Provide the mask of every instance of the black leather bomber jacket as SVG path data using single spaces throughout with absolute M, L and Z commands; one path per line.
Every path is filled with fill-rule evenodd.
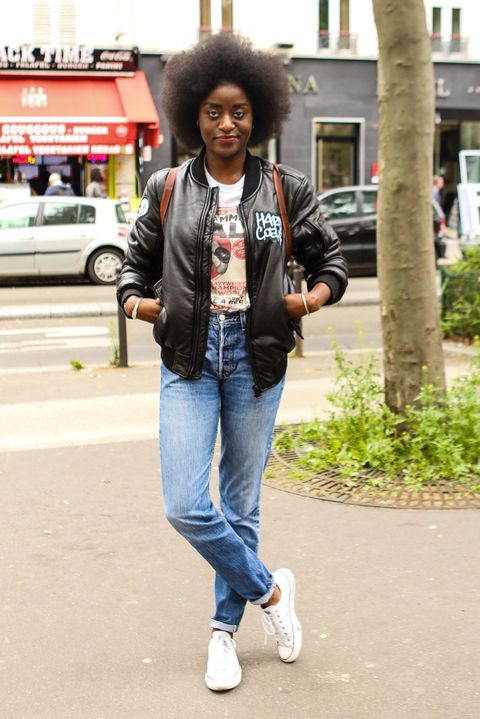
M 168 170 L 157 171 L 148 181 L 129 240 L 117 290 L 117 298 L 122 307 L 127 297 L 132 294 L 159 298 L 162 309 L 154 325 L 154 337 L 162 348 L 162 359 L 170 370 L 187 379 L 200 379 L 206 348 L 210 304 L 211 242 L 219 189 L 209 187 L 204 170 L 204 157 L 202 152 L 197 158 L 187 162 L 178 169 L 174 188 L 162 231 L 159 208 Z M 245 233 L 248 294 L 251 302 L 247 322 L 247 340 L 254 380 L 254 391 L 256 396 L 280 381 L 286 371 L 287 355 L 295 345 L 294 335 L 283 299 L 288 290 L 283 233 L 280 228 L 280 214 L 274 189 L 273 165 L 248 153 L 245 168 L 245 185 L 239 209 Z M 313 186 L 304 175 L 286 166 L 280 166 L 286 205 L 291 228 L 293 257 L 304 267 L 309 290 L 319 281 L 326 282 L 332 292 L 329 304 L 339 301 L 347 286 L 347 268 L 339 247 L 339 239 L 321 215 Z

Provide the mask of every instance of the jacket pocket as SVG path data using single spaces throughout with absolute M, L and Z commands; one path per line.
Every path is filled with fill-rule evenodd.
M 155 297 L 159 300 L 160 304 L 163 308 L 164 305 L 163 300 L 163 280 L 161 279 L 155 283 L 154 288 Z
M 153 335 L 156 342 L 161 346 L 165 344 L 169 346 L 166 340 L 166 331 L 167 315 L 167 311 L 165 306 L 163 306 L 160 312 L 153 325 Z
M 299 337 L 304 338 L 301 332 L 301 319 L 289 316 L 284 302 L 283 304 L 288 325 L 291 331 L 296 333 Z M 284 283 L 285 294 L 295 294 L 296 292 L 295 286 L 292 279 L 286 271 Z

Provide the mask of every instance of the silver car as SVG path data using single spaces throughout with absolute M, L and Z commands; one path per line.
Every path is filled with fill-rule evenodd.
M 122 206 L 115 200 L 60 196 L 36 196 L 23 199 L 13 199 L 0 203 L 0 276 L 7 277 L 86 275 L 94 284 L 113 284 L 124 257 L 129 229 Z

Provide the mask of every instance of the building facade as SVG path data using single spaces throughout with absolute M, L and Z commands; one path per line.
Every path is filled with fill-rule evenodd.
M 159 119 L 160 130 L 158 147 L 137 130 L 129 173 L 136 178 L 128 186 L 129 195 L 138 195 L 153 170 L 180 162 L 187 155 L 171 135 L 159 101 L 165 64 L 170 56 L 212 32 L 233 30 L 251 38 L 256 46 L 273 49 L 283 58 L 291 89 L 292 115 L 277 142 L 258 150 L 271 158 L 296 167 L 310 176 L 318 190 L 376 180 L 378 127 L 376 92 L 377 84 L 377 40 L 371 0 L 298 0 L 293 4 L 287 0 L 181 0 L 166 7 L 148 0 L 105 0 L 101 3 L 85 0 L 80 3 L 72 0 L 23 0 L 25 22 L 21 26 L 13 17 L 5 19 L 0 30 L 0 42 L 12 45 L 38 44 L 131 50 L 138 48 L 138 72 L 144 73 Z M 436 85 L 435 144 L 433 162 L 434 171 L 446 176 L 446 195 L 454 193 L 458 177 L 458 152 L 462 149 L 480 149 L 480 36 L 476 31 L 480 18 L 479 0 L 427 0 L 425 4 L 427 23 L 431 36 Z M 109 189 L 118 196 L 122 182 Z M 117 160 L 108 159 L 107 164 L 113 165 Z

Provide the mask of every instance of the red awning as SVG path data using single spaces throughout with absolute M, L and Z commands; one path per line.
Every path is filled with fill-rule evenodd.
M 138 128 L 144 132 L 144 145 L 158 146 L 159 130 L 158 115 L 144 73 L 138 70 L 133 77 L 61 79 L 49 77 L 0 77 L 0 155 L 82 155 L 91 153 L 112 154 L 134 154 Z

